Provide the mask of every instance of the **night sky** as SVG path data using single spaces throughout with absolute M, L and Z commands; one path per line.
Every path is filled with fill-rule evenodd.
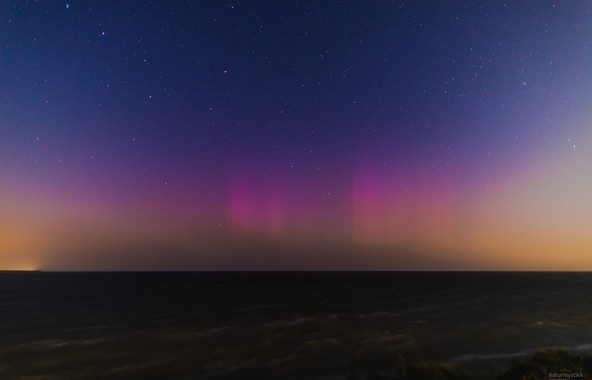
M 592 269 L 592 20 L 590 1 L 487 2 L 241 1 L 23 1 L 0 2 L 0 268 L 38 268 L 52 270 L 431 269 Z

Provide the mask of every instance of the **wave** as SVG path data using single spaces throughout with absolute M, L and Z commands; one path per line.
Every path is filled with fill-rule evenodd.
M 103 337 L 101 338 L 70 340 L 62 340 L 54 339 L 40 340 L 28 343 L 23 343 L 3 348 L 0 352 L 5 353 L 17 351 L 31 350 L 35 350 L 58 349 L 75 346 L 88 346 L 97 345 L 114 338 L 108 337 Z
M 510 359 L 524 357 L 535 354 L 536 352 L 549 347 L 540 347 L 508 353 L 477 354 L 473 353 L 463 354 L 446 360 L 446 363 L 452 365 L 471 362 L 486 361 L 502 359 Z M 588 343 L 586 344 L 582 344 L 570 346 L 565 346 L 553 347 L 573 352 L 588 351 L 592 351 L 592 344 Z

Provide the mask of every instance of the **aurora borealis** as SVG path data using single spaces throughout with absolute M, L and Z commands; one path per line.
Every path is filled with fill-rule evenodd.
M 55 270 L 418 269 L 527 269 L 592 270 L 592 130 L 592 4 L 588 2 L 378 2 L 330 1 L 156 2 L 11 1 L 0 4 L 0 269 L 37 268 Z

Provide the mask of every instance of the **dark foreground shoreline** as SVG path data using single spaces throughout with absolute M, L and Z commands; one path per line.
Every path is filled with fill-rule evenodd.
M 248 379 L 299 380 L 396 380 L 424 379 L 433 380 L 592 378 L 592 332 L 591 273 L 499 272 L 190 272 L 65 273 L 26 271 L 10 271 L 0 277 L 0 380 L 125 380 L 198 379 L 221 380 Z

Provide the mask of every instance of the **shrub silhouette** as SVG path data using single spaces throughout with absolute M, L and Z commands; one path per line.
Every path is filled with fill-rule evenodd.
M 537 352 L 528 358 L 514 360 L 506 371 L 498 374 L 485 375 L 481 374 L 477 375 L 470 373 L 461 367 L 452 367 L 433 361 L 429 361 L 407 364 L 402 356 L 393 355 L 394 360 L 390 367 L 384 365 L 384 357 L 380 358 L 381 365 L 372 369 L 367 368 L 359 368 L 345 379 L 348 380 L 482 380 L 486 379 L 497 380 L 548 380 L 551 373 L 566 374 L 572 374 L 581 373 L 581 377 L 572 377 L 573 379 L 582 378 L 592 378 L 592 355 L 575 355 L 561 349 L 549 348 Z M 367 360 L 366 364 L 373 364 L 373 360 Z M 391 369 L 386 371 L 387 367 Z
M 571 354 L 566 351 L 561 349 L 549 348 L 538 352 L 528 358 L 515 360 L 512 364 L 510 368 L 499 376 L 499 380 L 540 380 L 544 380 L 548 379 L 550 373 L 571 373 L 580 372 L 585 378 L 589 378 L 592 374 L 592 356 L 579 356 Z

